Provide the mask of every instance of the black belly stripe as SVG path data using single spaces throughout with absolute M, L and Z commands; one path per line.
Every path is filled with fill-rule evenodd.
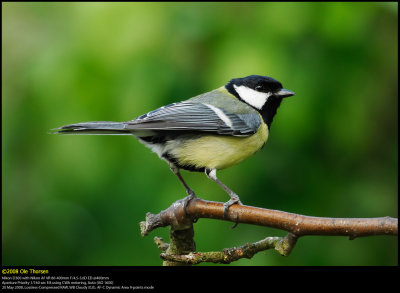
M 140 139 L 148 143 L 157 144 L 162 144 L 166 142 L 166 137 L 164 136 L 148 136 L 146 137 L 140 137 Z
M 179 163 L 177 159 L 170 154 L 169 153 L 166 153 L 162 154 L 163 159 L 164 158 L 169 162 L 173 164 L 180 169 L 182 169 L 193 172 L 204 172 L 205 168 L 206 167 L 203 167 L 199 168 L 193 165 L 183 165 Z

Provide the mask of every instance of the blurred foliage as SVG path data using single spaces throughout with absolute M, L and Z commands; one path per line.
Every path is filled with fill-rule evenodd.
M 283 83 L 284 87 L 296 92 L 296 96 L 283 102 L 273 123 L 269 140 L 263 150 L 239 165 L 219 173 L 219 178 L 238 193 L 245 204 L 316 216 L 339 217 L 397 217 L 398 191 L 398 56 L 397 3 L 86 3 L 2 3 L 2 95 L 2 263 L 8 265 L 160 265 L 159 252 L 151 238 L 156 235 L 168 238 L 168 229 L 159 229 L 146 238 L 141 238 L 138 225 L 148 211 L 156 213 L 185 195 L 184 190 L 167 165 L 136 140 L 128 136 L 49 136 L 49 130 L 69 123 L 100 120 L 127 121 L 167 103 L 179 101 L 223 85 L 232 78 L 255 74 L 272 76 Z M 259 254 L 250 260 L 240 260 L 232 265 L 397 265 L 397 237 L 368 237 L 350 241 L 344 237 L 315 237 L 301 238 L 290 257 L 284 258 L 271 251 Z M 241 224 L 232 231 L 230 223 L 201 218 L 195 226 L 198 251 L 217 250 L 259 240 L 267 236 L 284 235 L 284 231 Z M 199 196 L 209 200 L 225 201 L 229 198 L 218 186 L 200 173 L 182 173 Z

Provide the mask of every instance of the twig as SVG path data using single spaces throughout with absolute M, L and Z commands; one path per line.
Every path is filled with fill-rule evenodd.
M 169 244 L 164 241 L 163 238 L 159 237 L 155 236 L 157 237 L 153 237 L 155 238 L 153 239 L 155 243 L 160 250 L 164 252 L 169 248 Z
M 296 241 L 297 237 L 292 234 L 289 234 L 285 237 L 269 237 L 254 243 L 247 243 L 243 246 L 224 249 L 222 251 L 214 252 L 194 252 L 184 255 L 177 255 L 165 253 L 161 253 L 160 257 L 164 260 L 179 262 L 192 265 L 198 264 L 202 262 L 207 262 L 228 264 L 242 258 L 252 258 L 256 253 L 270 249 L 274 249 L 286 257 L 289 254 Z

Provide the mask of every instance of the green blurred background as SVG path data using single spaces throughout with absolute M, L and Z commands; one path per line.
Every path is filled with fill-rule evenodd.
M 146 212 L 157 213 L 185 195 L 184 189 L 163 161 L 131 136 L 58 136 L 49 134 L 49 130 L 69 123 L 100 120 L 127 121 L 167 103 L 179 101 L 223 85 L 232 78 L 255 74 L 272 76 L 297 95 L 283 102 L 273 123 L 269 140 L 263 150 L 239 165 L 219 173 L 219 178 L 239 194 L 244 204 L 315 216 L 338 217 L 397 217 L 398 191 L 398 66 L 398 3 L 2 3 L 2 83 L 2 264 L 7 265 L 160 265 L 159 251 L 151 238 L 155 236 L 168 237 L 168 228 L 158 229 L 145 238 L 141 238 L 138 223 L 144 219 Z M 250 260 L 244 259 L 231 265 L 397 265 L 397 237 L 382 236 L 361 238 L 350 241 L 344 237 L 314 237 L 302 237 L 290 257 L 283 257 L 272 251 L 260 253 Z M 284 236 L 285 231 L 242 224 L 235 228 L 229 222 L 201 219 L 195 225 L 195 238 L 198 251 L 212 251 L 256 241 L 268 236 Z M 215 201 L 227 201 L 227 195 L 203 174 L 183 172 L 183 176 L 200 197 Z

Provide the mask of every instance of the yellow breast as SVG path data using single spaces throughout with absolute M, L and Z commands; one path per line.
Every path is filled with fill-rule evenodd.
M 177 158 L 180 164 L 194 166 L 198 168 L 224 169 L 234 165 L 253 155 L 256 152 L 264 145 L 268 137 L 268 129 L 265 123 L 262 122 L 258 130 L 255 134 L 248 137 L 241 137 L 214 135 L 207 135 L 196 139 L 183 141 L 180 146 L 171 150 L 172 155 Z

